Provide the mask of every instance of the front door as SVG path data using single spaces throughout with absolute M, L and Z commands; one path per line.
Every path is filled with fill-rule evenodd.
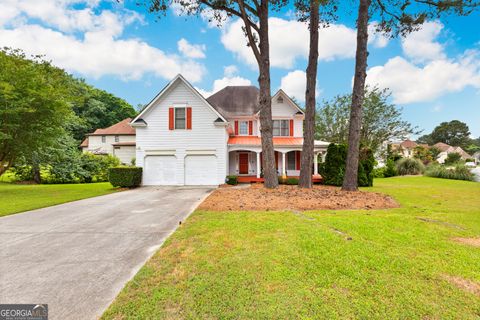
M 249 172 L 249 168 L 248 153 L 240 153 L 239 156 L 239 174 L 248 174 Z

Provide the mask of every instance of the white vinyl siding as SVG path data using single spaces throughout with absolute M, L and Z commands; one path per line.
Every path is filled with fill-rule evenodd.
M 114 154 L 118 159 L 119 157 L 120 162 L 124 164 L 131 164 L 133 158 L 134 160 L 135 156 L 135 146 L 119 146 L 114 148 Z
M 194 151 L 207 150 L 215 155 L 217 160 L 216 173 L 216 184 L 224 183 L 227 172 L 227 141 L 228 137 L 225 127 L 215 125 L 214 121 L 218 118 L 217 114 L 180 79 L 177 80 L 155 103 L 142 117 L 146 122 L 147 127 L 136 127 L 137 141 L 137 151 L 136 155 L 137 165 L 143 167 L 145 155 L 150 152 L 169 150 L 176 156 L 175 175 L 175 185 L 185 185 L 185 158 Z M 169 117 L 168 113 L 169 108 L 176 105 L 185 105 L 192 108 L 192 124 L 192 130 L 169 130 L 168 121 Z M 144 172 L 144 177 L 149 173 Z
M 118 135 L 118 141 L 115 140 L 115 135 L 103 135 L 105 136 L 97 135 L 91 135 L 89 138 L 88 148 L 84 148 L 84 151 L 101 151 L 110 154 L 114 154 L 114 149 L 112 144 L 116 142 L 134 142 L 136 141 L 136 135 Z M 102 143 L 102 137 L 105 137 L 105 143 Z M 136 157 L 134 153 L 132 157 Z

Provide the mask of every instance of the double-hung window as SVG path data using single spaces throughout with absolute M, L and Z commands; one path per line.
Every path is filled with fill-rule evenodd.
M 106 136 L 101 136 L 102 143 L 106 143 Z
M 115 137 L 115 142 L 119 142 L 119 137 L 117 134 Z
M 247 135 L 249 134 L 249 130 L 248 125 L 249 127 L 249 122 L 247 121 L 239 121 L 239 135 Z
M 273 136 L 288 136 L 290 135 L 289 120 L 273 120 Z
M 175 129 L 186 129 L 186 108 L 175 108 Z

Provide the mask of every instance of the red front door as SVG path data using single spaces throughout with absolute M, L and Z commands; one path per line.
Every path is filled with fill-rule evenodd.
M 248 153 L 240 153 L 239 156 L 239 174 L 248 174 L 249 172 L 249 168 Z

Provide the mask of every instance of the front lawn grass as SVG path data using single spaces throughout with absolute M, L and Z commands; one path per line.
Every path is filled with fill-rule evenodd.
M 480 183 L 420 177 L 397 177 L 375 180 L 375 187 L 367 190 L 387 193 L 401 203 L 401 208 L 385 210 L 284 212 L 218 212 L 198 211 L 193 214 L 126 286 L 104 314 L 102 319 L 478 319 L 480 315 L 480 297 L 447 281 L 455 276 L 480 285 L 480 248 L 458 243 L 450 240 L 455 237 L 480 237 Z
M 82 199 L 107 194 L 118 191 L 109 183 L 73 184 L 39 185 L 26 185 L 6 183 L 0 183 L 0 217 L 26 211 Z

